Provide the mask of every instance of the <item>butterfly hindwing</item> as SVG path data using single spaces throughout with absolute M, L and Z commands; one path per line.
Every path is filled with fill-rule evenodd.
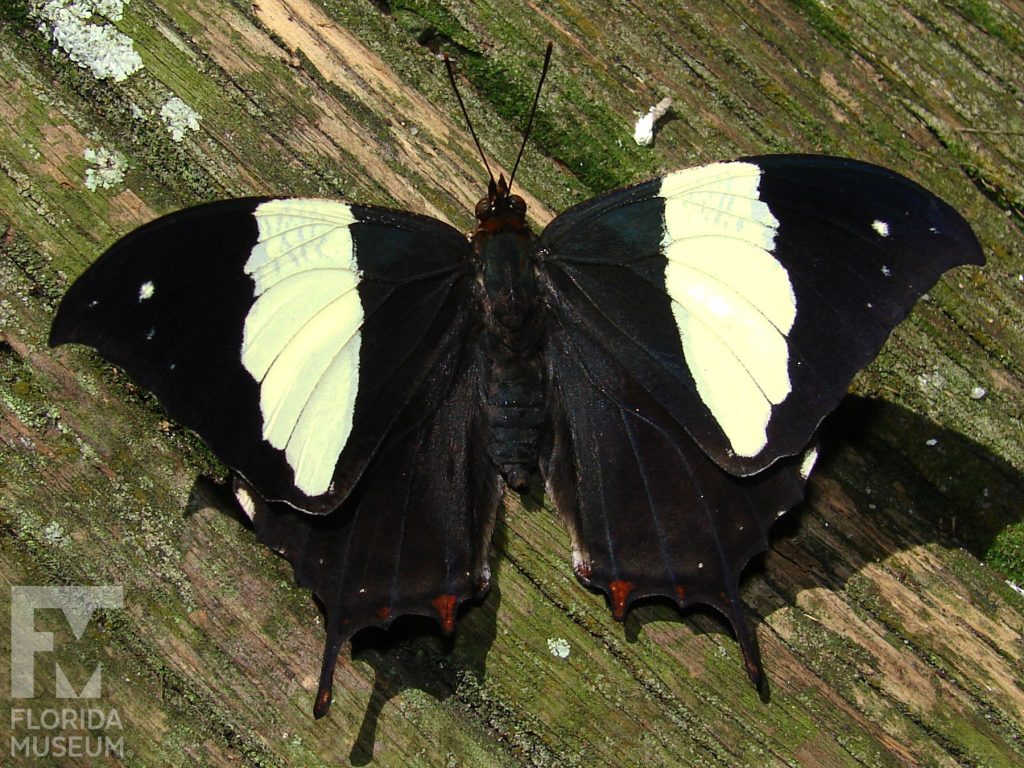
M 734 474 L 755 474 L 781 457 L 800 453 L 821 421 L 838 403 L 853 375 L 873 358 L 892 329 L 945 270 L 957 264 L 983 262 L 980 249 L 968 225 L 952 208 L 913 182 L 887 170 L 857 161 L 817 156 L 767 156 L 689 169 L 584 202 L 556 218 L 540 236 L 538 251 L 554 322 L 572 335 L 602 348 L 620 367 L 626 378 L 607 383 L 607 393 L 628 407 L 630 387 L 642 387 L 723 468 Z M 589 370 L 592 379 L 608 378 L 605 371 Z
M 583 583 L 607 593 L 616 618 L 622 620 L 633 601 L 648 597 L 663 597 L 682 607 L 698 604 L 714 606 L 731 622 L 743 650 L 748 673 L 757 683 L 761 674 L 757 646 L 746 625 L 738 592 L 741 573 L 751 558 L 767 549 L 769 529 L 777 517 L 800 501 L 812 456 L 784 459 L 752 477 L 736 478 L 717 466 L 648 393 L 635 389 L 628 407 L 608 394 L 607 388 L 580 371 L 579 360 L 585 357 L 585 369 L 601 369 L 613 377 L 623 374 L 617 362 L 595 344 L 577 345 L 566 332 L 554 331 L 548 339 L 549 407 L 552 417 L 551 445 L 542 466 L 551 498 L 571 533 L 575 573 Z
M 368 626 L 386 626 L 399 615 L 418 614 L 437 619 L 445 632 L 452 632 L 459 604 L 486 591 L 489 581 L 488 552 L 499 496 L 496 470 L 486 454 L 486 426 L 478 395 L 481 360 L 470 350 L 457 361 L 457 373 L 445 398 L 426 420 L 417 417 L 423 404 L 421 392 L 391 430 L 354 491 L 332 515 L 310 516 L 280 504 L 265 504 L 243 484 L 238 486 L 243 507 L 249 510 L 259 539 L 291 562 L 298 584 L 315 592 L 325 613 L 327 638 L 319 691 L 314 712 L 320 717 L 328 710 L 333 669 L 341 646 L 357 631 Z
M 113 246 L 67 291 L 51 330 L 51 343 L 77 342 L 90 345 L 155 394 L 173 418 L 198 432 L 222 460 L 250 481 L 261 496 L 316 513 L 330 512 L 350 492 L 392 425 L 418 389 L 425 416 L 447 392 L 456 359 L 465 348 L 473 319 L 468 240 L 450 226 L 426 217 L 327 200 L 254 198 L 213 203 L 170 214 L 133 232 Z

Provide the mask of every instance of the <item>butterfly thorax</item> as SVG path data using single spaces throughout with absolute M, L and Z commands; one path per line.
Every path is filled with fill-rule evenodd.
M 482 404 L 490 426 L 488 453 L 511 487 L 517 490 L 525 489 L 531 469 L 537 464 L 540 433 L 544 422 L 544 384 L 541 350 L 543 334 L 540 308 L 540 293 L 532 259 L 534 236 L 525 220 L 526 204 L 520 196 L 510 195 L 502 177 L 490 185 L 488 197 L 481 200 L 476 210 L 479 225 L 472 238 L 481 271 L 484 330 L 482 352 L 485 357 L 485 375 L 481 385 Z

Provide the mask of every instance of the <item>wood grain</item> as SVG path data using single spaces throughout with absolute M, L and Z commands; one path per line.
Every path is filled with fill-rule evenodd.
M 117 28 L 132 39 L 146 67 L 120 84 L 97 80 L 53 49 L 17 0 L 0 9 L 0 573 L 7 584 L 121 584 L 125 609 L 105 612 L 78 642 L 57 615 L 36 622 L 55 634 L 56 653 L 39 655 L 36 707 L 68 705 L 52 699 L 54 657 L 77 687 L 103 661 L 103 706 L 120 711 L 128 765 L 625 766 L 1008 766 L 1024 764 L 1024 598 L 1004 582 L 1024 582 L 1022 371 L 1024 356 L 1024 80 L 1024 6 L 1016 0 L 845 4 L 807 0 L 701 3 L 339 2 L 335 0 L 132 0 Z M 258 545 L 207 478 L 224 472 L 196 438 L 168 422 L 152 399 L 84 348 L 47 349 L 48 321 L 63 289 L 114 239 L 158 214 L 204 200 L 249 193 L 324 195 L 421 211 L 467 228 L 485 179 L 434 49 L 458 58 L 465 97 L 485 147 L 498 169 L 511 165 L 547 38 L 557 50 L 534 137 L 519 176 L 538 226 L 568 205 L 606 189 L 698 162 L 773 151 L 819 151 L 860 157 L 910 175 L 954 204 L 976 226 L 990 264 L 949 274 L 896 332 L 824 433 L 824 452 L 806 503 L 779 524 L 773 548 L 744 581 L 772 690 L 765 702 L 747 684 L 736 644 L 716 616 L 646 604 L 617 625 L 601 597 L 582 590 L 570 573 L 568 538 L 537 491 L 509 501 L 495 538 L 493 593 L 462 616 L 454 643 L 441 640 L 430 625 L 410 621 L 388 635 L 361 636 L 339 665 L 331 714 L 321 722 L 310 716 L 323 632 L 318 611 L 283 563 Z M 129 166 L 125 182 L 93 193 L 84 188 L 87 146 L 121 152 Z M 667 94 L 675 101 L 651 151 L 632 145 L 632 121 Z M 200 128 L 175 143 L 158 114 L 173 95 L 201 114 Z M 572 649 L 563 660 L 547 648 L 558 637 Z M 75 765 L 52 757 L 22 764 Z

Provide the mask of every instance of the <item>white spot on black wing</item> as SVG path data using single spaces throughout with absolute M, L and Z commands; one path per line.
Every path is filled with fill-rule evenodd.
M 882 237 L 888 237 L 890 233 L 890 229 L 888 223 L 884 221 L 875 219 L 872 223 L 872 228 L 876 233 Z
M 254 521 L 256 507 L 255 502 L 248 487 L 240 483 L 237 483 L 234 491 L 237 502 L 250 521 Z
M 817 447 L 812 447 L 803 456 L 800 469 L 800 474 L 802 478 L 806 480 L 811 473 L 818 457 L 818 452 Z
M 155 294 L 155 288 L 152 281 L 146 281 L 139 287 L 139 302 L 150 299 Z

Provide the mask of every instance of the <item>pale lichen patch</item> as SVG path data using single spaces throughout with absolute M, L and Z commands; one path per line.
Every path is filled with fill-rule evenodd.
M 174 142 L 182 142 L 186 131 L 198 131 L 201 116 L 180 98 L 175 96 L 168 100 L 160 109 L 160 116 L 170 133 Z
M 65 543 L 65 534 L 63 528 L 56 520 L 52 520 L 42 531 L 43 540 L 48 544 L 52 546 L 59 546 Z
M 123 182 L 127 163 L 123 155 L 117 152 L 101 147 L 97 149 L 86 148 L 83 153 L 85 160 L 92 165 L 85 172 L 84 186 L 91 191 L 111 188 Z
M 565 659 L 571 654 L 571 647 L 567 640 L 560 638 L 547 638 L 547 645 L 550 653 L 555 657 Z
M 97 79 L 110 79 L 119 83 L 144 67 L 130 37 L 118 31 L 110 22 L 117 22 L 122 16 L 124 3 L 120 0 L 48 0 L 34 4 L 32 13 L 39 21 L 39 30 L 45 34 L 81 68 L 89 69 Z

